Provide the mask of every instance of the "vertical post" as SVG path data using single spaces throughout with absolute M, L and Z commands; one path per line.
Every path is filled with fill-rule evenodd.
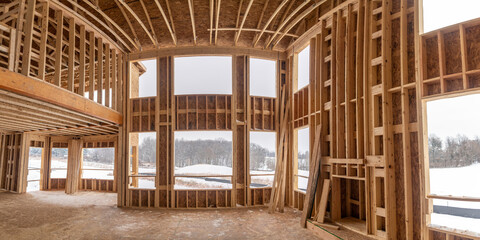
M 83 98 L 85 91 L 85 57 L 86 53 L 85 42 L 85 26 L 81 24 L 80 29 L 80 36 L 79 49 L 80 53 L 79 60 L 79 87 L 78 94 L 82 96 Z
M 74 90 L 74 78 L 75 58 L 75 20 L 73 17 L 69 19 L 69 34 L 68 55 L 68 67 L 67 86 L 67 90 L 71 91 L 72 93 Z
M 43 4 L 42 17 L 42 23 L 40 31 L 41 31 L 40 46 L 39 59 L 39 63 L 38 78 L 42 80 L 44 80 L 45 76 L 46 60 L 46 54 L 47 42 L 48 32 L 49 10 L 49 1 L 47 1 Z
M 95 37 L 93 32 L 89 32 L 89 99 L 93 101 L 94 101 L 95 80 Z
M 57 9 L 56 14 L 56 24 L 57 22 L 56 31 L 56 38 L 55 42 L 56 46 L 55 51 L 55 64 L 54 83 L 55 85 L 60 87 L 61 85 L 62 57 L 62 50 L 63 28 L 63 11 Z
M 29 76 L 30 72 L 31 60 L 32 48 L 31 50 L 32 44 L 32 37 L 33 31 L 34 17 L 36 1 L 28 1 L 26 17 L 25 22 L 25 39 L 23 48 L 22 65 L 22 74 L 26 76 Z M 23 17 L 20 14 L 19 17 Z
M 98 71 L 97 78 L 97 102 L 100 104 L 102 104 L 103 96 L 102 92 L 103 88 L 103 45 L 102 38 L 98 38 L 97 43 L 97 73 Z
M 110 47 L 108 43 L 105 43 L 105 67 L 104 65 L 105 71 L 105 88 L 104 86 L 105 92 L 105 101 L 104 105 L 107 107 L 110 107 L 110 61 Z

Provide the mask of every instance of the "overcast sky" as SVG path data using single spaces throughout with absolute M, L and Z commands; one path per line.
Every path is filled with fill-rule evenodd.
M 480 0 L 423 0 L 424 20 L 424 32 L 428 32 L 440 28 L 454 24 L 468 20 L 480 17 Z
M 427 102 L 427 112 L 428 134 L 434 134 L 443 139 L 449 136 L 454 138 L 458 134 L 463 134 L 470 138 L 474 138 L 476 136 L 480 136 L 480 94 L 473 94 L 464 96 L 431 101 Z

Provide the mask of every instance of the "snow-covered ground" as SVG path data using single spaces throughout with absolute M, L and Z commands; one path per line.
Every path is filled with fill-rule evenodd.
M 306 176 L 307 178 L 302 177 L 298 177 L 298 184 L 297 188 L 300 190 L 305 190 L 307 189 L 308 181 L 309 171 L 302 170 L 298 170 L 298 175 L 302 176 Z
M 480 197 L 480 187 L 475 184 L 480 184 L 480 165 L 478 163 L 470 166 L 454 168 L 430 168 L 430 193 L 440 195 L 464 196 L 473 197 Z M 445 227 L 462 231 L 468 231 L 472 234 L 476 234 L 480 236 L 480 219 L 469 218 L 442 214 L 432 213 L 431 224 L 438 227 Z M 439 206 L 443 206 L 472 209 L 480 209 L 480 203 L 476 202 L 457 201 L 434 199 L 432 204 Z

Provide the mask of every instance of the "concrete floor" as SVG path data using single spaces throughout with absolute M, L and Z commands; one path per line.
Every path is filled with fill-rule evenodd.
M 299 227 L 299 220 L 301 212 L 287 208 L 285 213 L 268 214 L 265 208 L 248 208 L 213 210 L 161 210 L 116 208 L 116 194 L 92 192 L 81 192 L 75 195 L 67 195 L 61 191 L 42 191 L 18 195 L 4 192 L 0 192 L 0 239 L 270 239 L 319 239 L 309 231 Z M 357 238 L 347 237 L 353 240 Z

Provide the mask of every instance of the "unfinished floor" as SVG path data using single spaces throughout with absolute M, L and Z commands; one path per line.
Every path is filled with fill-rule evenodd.
M 309 230 L 297 227 L 302 212 L 287 208 L 284 214 L 277 213 L 272 215 L 268 214 L 265 208 L 209 210 L 154 210 L 123 208 L 116 208 L 116 194 L 92 192 L 82 192 L 75 195 L 68 195 L 60 191 L 43 191 L 18 195 L 4 192 L 0 192 L 0 215 L 4 221 L 0 221 L 0 239 L 165 239 L 319 239 Z M 367 239 L 342 229 L 340 235 L 345 239 Z

